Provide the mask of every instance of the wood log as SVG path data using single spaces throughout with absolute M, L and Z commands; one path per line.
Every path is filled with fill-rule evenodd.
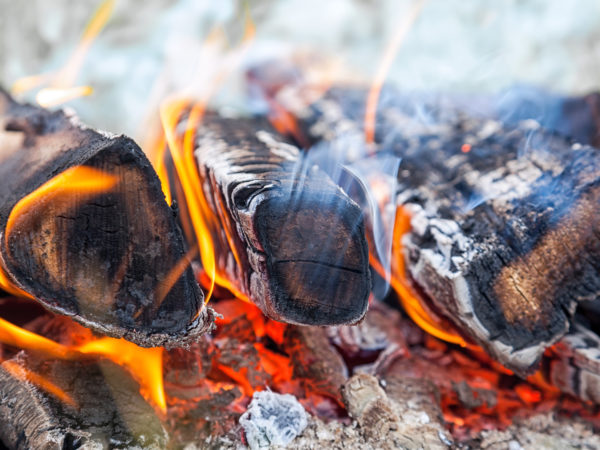
M 306 166 L 298 149 L 277 138 L 267 121 L 262 119 L 226 119 L 208 115 L 198 130 L 196 151 L 202 188 L 210 207 L 222 225 L 220 235 L 212 237 L 222 250 L 217 252 L 217 265 L 238 290 L 251 299 L 268 317 L 288 323 L 318 325 L 355 323 L 365 315 L 370 287 L 370 275 L 362 212 L 358 206 L 318 168 Z
M 529 121 L 507 126 L 493 120 L 467 117 L 455 108 L 445 108 L 444 104 L 418 105 L 388 91 L 383 95 L 377 120 L 376 145 L 378 154 L 391 153 L 402 159 L 398 175 L 398 202 L 412 211 L 412 231 L 403 238 L 404 257 L 409 273 L 431 300 L 435 308 L 456 324 L 459 329 L 509 368 L 523 376 L 535 368 L 545 349 L 565 335 L 578 301 L 597 300 L 600 290 L 600 227 L 600 153 L 594 148 L 576 144 Z M 365 89 L 334 89 L 323 98 L 298 114 L 313 140 L 324 139 L 323 148 L 358 147 L 365 156 L 362 130 Z
M 165 448 L 167 441 L 166 432 L 152 409 L 139 394 L 137 385 L 125 371 L 110 362 L 95 363 L 90 361 L 41 361 L 22 353 L 0 365 L 0 439 L 8 448 L 15 449 L 43 448 L 48 449 L 97 448 L 145 448 L 158 449 Z M 62 401 L 56 396 L 59 391 L 63 397 Z
M 0 187 L 0 253 L 3 269 L 11 284 L 32 296 L 50 310 L 67 315 L 100 333 L 125 338 L 144 346 L 182 344 L 211 328 L 213 321 L 212 311 L 203 308 L 203 295 L 190 268 L 177 272 L 185 253 L 183 240 L 173 212 L 166 203 L 158 178 L 141 149 L 126 136 L 113 136 L 87 128 L 63 111 L 52 112 L 29 105 L 18 104 L 0 89 L 0 176 L 4 181 Z M 72 177 L 76 170 L 85 185 L 91 173 L 101 180 L 115 180 L 112 186 L 102 190 L 69 189 L 70 183 L 82 183 Z M 62 185 L 53 186 L 63 177 Z

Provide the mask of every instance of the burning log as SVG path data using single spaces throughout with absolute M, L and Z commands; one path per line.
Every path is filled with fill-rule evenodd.
M 459 329 L 509 368 L 523 375 L 534 370 L 545 349 L 565 335 L 578 302 L 597 299 L 600 286 L 598 271 L 600 264 L 600 187 L 600 156 L 596 149 L 575 144 L 528 121 L 512 126 L 489 120 L 470 118 L 439 105 L 426 108 L 417 115 L 416 105 L 388 92 L 383 98 L 377 119 L 376 144 L 378 153 L 392 153 L 402 158 L 398 176 L 398 203 L 412 214 L 412 230 L 401 239 L 403 253 L 393 257 L 404 259 L 409 273 L 430 299 L 434 307 L 457 325 Z M 327 138 L 331 147 L 363 146 L 362 121 L 366 91 L 360 90 L 335 89 L 300 114 L 312 139 Z
M 18 104 L 0 89 L 0 176 L 4 181 L 0 190 L 0 252 L 4 277 L 1 286 L 16 293 L 33 297 L 50 310 L 67 315 L 98 332 L 116 337 L 124 337 L 142 346 L 182 344 L 211 328 L 213 320 L 212 311 L 203 307 L 203 296 L 185 259 L 183 241 L 172 210 L 166 204 L 159 180 L 146 157 L 133 141 L 123 136 L 115 137 L 86 128 L 62 111 L 52 112 L 28 105 Z
M 111 446 L 149 448 L 164 448 L 167 441 L 166 432 L 152 409 L 139 394 L 137 385 L 122 369 L 109 362 L 96 363 L 90 362 L 44 361 L 20 354 L 0 365 L 0 440 L 11 449 L 45 448 L 52 449 L 77 448 L 107 448 Z
M 221 225 L 221 235 L 215 237 L 223 251 L 217 251 L 217 266 L 242 294 L 250 298 L 268 317 L 289 323 L 319 325 L 355 323 L 365 315 L 370 287 L 367 245 L 364 234 L 363 216 L 359 207 L 317 167 L 306 167 L 298 149 L 278 139 L 267 122 L 260 119 L 226 119 L 209 115 L 199 129 L 196 153 L 204 196 Z

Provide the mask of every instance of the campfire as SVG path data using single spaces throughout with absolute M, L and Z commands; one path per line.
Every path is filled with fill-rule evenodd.
M 78 75 L 116 3 L 102 1 L 70 58 L 59 70 L 18 79 L 10 90 L 0 90 L 0 288 L 0 438 L 7 448 L 253 448 L 512 448 L 573 447 L 600 448 L 600 324 L 597 305 L 600 280 L 599 104 L 597 94 L 566 96 L 535 91 L 540 101 L 553 107 L 553 120 L 541 120 L 528 106 L 530 90 L 512 92 L 510 115 L 496 96 L 406 92 L 386 82 L 394 59 L 428 4 L 412 1 L 385 47 L 370 84 L 342 76 L 323 55 L 302 53 L 250 62 L 245 59 L 260 31 L 249 8 L 242 8 L 236 43 L 225 46 L 221 32 L 212 32 L 201 45 L 202 87 L 184 95 L 174 91 L 152 111 L 142 147 L 126 135 L 115 135 L 87 126 L 64 103 L 92 94 L 95 86 L 77 85 Z M 232 74 L 238 74 L 244 89 L 236 100 L 255 107 L 235 112 L 212 101 Z

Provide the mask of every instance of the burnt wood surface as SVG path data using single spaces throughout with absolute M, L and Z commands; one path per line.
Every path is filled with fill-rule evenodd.
M 0 364 L 0 440 L 7 448 L 14 449 L 136 448 L 164 449 L 167 441 L 166 432 L 152 409 L 139 394 L 137 385 L 126 372 L 111 363 L 103 362 L 98 364 L 90 361 L 42 361 L 21 354 Z M 67 402 L 59 399 L 53 394 L 31 381 L 33 372 L 69 396 Z
M 597 149 L 579 144 L 541 127 L 532 120 L 507 125 L 492 119 L 470 117 L 451 103 L 407 99 L 390 89 L 383 91 L 377 118 L 375 150 L 378 158 L 390 153 L 401 158 L 398 174 L 397 202 L 412 211 L 412 231 L 403 238 L 404 255 L 393 255 L 405 258 L 409 273 L 440 311 L 457 325 L 459 329 L 506 366 L 523 375 L 533 370 L 545 349 L 564 335 L 578 302 L 597 300 L 600 292 L 600 155 Z M 366 153 L 362 128 L 366 89 L 335 88 L 309 107 L 296 111 L 306 132 L 318 144 L 310 148 L 347 158 L 342 163 L 352 163 Z
M 182 344 L 211 328 L 213 320 L 211 309 L 203 309 L 203 295 L 189 267 L 166 289 L 170 274 L 185 255 L 183 239 L 172 210 L 166 202 L 157 176 L 140 148 L 130 138 L 97 132 L 82 125 L 75 118 L 60 111 L 53 112 L 29 105 L 18 104 L 0 89 L 0 204 L 0 252 L 3 268 L 13 284 L 27 292 L 49 309 L 67 315 L 98 332 L 116 337 L 124 337 L 144 346 Z M 117 184 L 108 191 L 90 195 L 79 193 L 57 198 L 41 198 L 36 205 L 17 218 L 10 233 L 6 233 L 7 222 L 14 205 L 56 176 L 75 166 L 88 166 L 118 179 Z
M 237 289 L 249 297 L 267 316 L 280 321 L 298 324 L 326 325 L 358 322 L 365 314 L 370 287 L 367 244 L 365 238 L 362 210 L 327 175 L 316 167 L 306 165 L 299 150 L 279 139 L 265 119 L 227 119 L 209 115 L 198 130 L 196 154 L 203 191 L 212 210 L 222 224 L 220 235 L 213 237 L 221 248 L 217 255 L 217 264 Z

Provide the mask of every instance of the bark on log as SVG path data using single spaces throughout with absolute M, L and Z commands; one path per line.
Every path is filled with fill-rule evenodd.
M 600 294 L 600 221 L 600 153 L 595 149 L 570 142 L 530 121 L 511 126 L 491 120 L 467 118 L 454 108 L 435 105 L 420 109 L 387 91 L 380 108 L 377 120 L 376 143 L 379 154 L 392 153 L 402 158 L 398 178 L 398 203 L 413 209 L 412 230 L 403 240 L 408 271 L 441 312 L 503 364 L 522 375 L 532 371 L 545 349 L 565 334 L 578 301 L 597 299 Z M 335 89 L 300 115 L 313 139 L 326 138 L 331 148 L 361 146 L 365 90 Z
M 157 449 L 166 448 L 167 435 L 152 409 L 139 394 L 137 385 L 126 372 L 111 363 L 51 361 L 53 362 L 33 361 L 22 353 L 0 365 L 0 441 L 10 449 L 43 448 L 48 449 L 103 448 L 146 448 Z M 72 403 L 66 404 L 30 380 L 32 371 L 60 389 L 68 395 Z
M 268 123 L 260 119 L 225 119 L 209 115 L 199 129 L 196 154 L 203 191 L 212 210 L 221 221 L 223 232 L 214 238 L 221 246 L 217 263 L 237 289 L 249 297 L 268 316 L 276 320 L 297 324 L 326 325 L 358 322 L 365 314 L 370 287 L 367 244 L 365 240 L 363 218 L 360 208 L 317 167 L 306 167 L 298 149 L 277 139 Z
M 205 309 L 196 317 L 203 304 L 203 296 L 190 267 L 173 277 L 174 269 L 184 256 L 183 240 L 172 211 L 166 203 L 157 176 L 140 148 L 126 136 L 112 136 L 89 129 L 62 111 L 54 112 L 14 102 L 7 93 L 0 91 L 0 178 L 4 181 L 0 187 L 0 253 L 3 268 L 14 285 L 30 294 L 50 310 L 67 315 L 98 332 L 116 337 L 124 337 L 142 346 L 180 345 L 211 328 L 213 319 L 211 310 Z M 7 223 L 14 207 L 52 179 L 77 166 L 92 168 L 118 180 L 112 189 L 90 195 L 80 192 L 69 195 L 42 194 L 33 204 L 11 218 L 11 228 L 7 234 Z

